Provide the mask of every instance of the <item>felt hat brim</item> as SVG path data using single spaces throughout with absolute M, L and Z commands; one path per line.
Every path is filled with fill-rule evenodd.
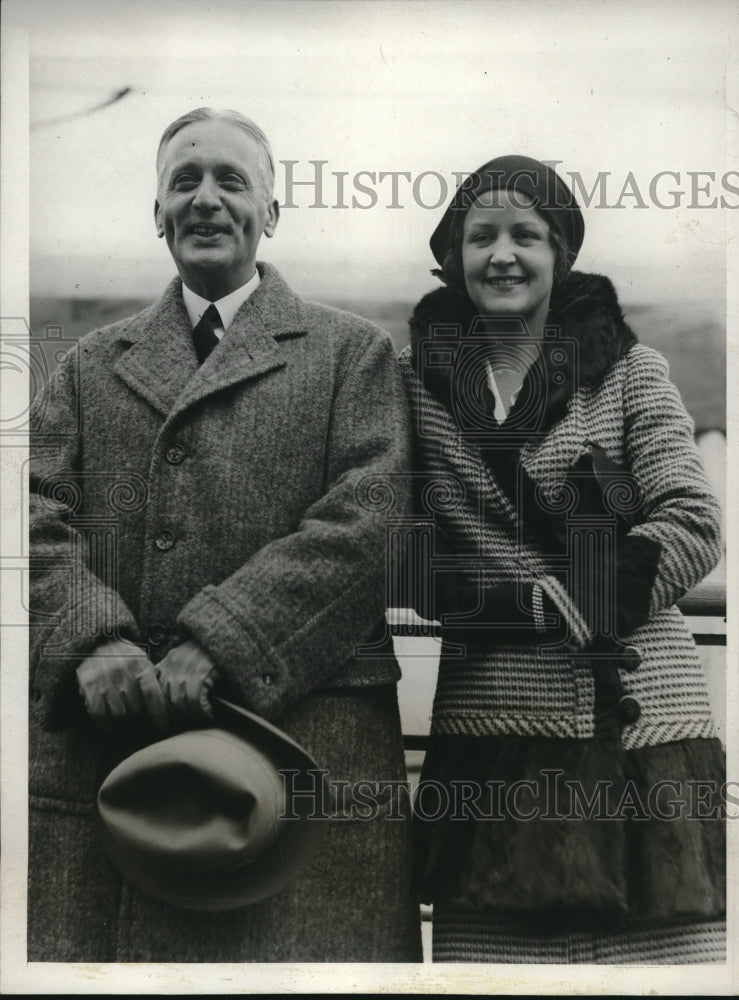
M 97 798 L 101 837 L 110 859 L 123 876 L 140 890 L 173 907 L 195 910 L 228 910 L 256 903 L 278 892 L 299 876 L 316 856 L 324 831 L 328 798 L 325 775 L 308 752 L 277 727 L 225 699 L 212 698 L 215 727 L 190 731 L 147 746 L 122 762 L 105 778 Z M 251 802 L 260 781 L 254 780 L 256 771 L 266 775 L 270 792 L 284 779 L 280 772 L 291 772 L 284 782 L 296 793 L 278 807 L 268 796 L 266 825 L 274 824 L 263 850 L 253 856 L 239 840 L 239 817 L 234 815 L 244 802 Z M 203 772 L 203 752 L 208 756 L 207 767 L 219 773 L 219 754 L 229 754 L 223 799 L 193 796 L 195 806 L 188 801 L 188 769 Z M 198 825 L 218 829 L 218 811 L 222 812 L 226 829 L 237 831 L 235 852 L 226 842 L 222 854 L 217 850 L 206 853 L 206 862 L 188 847 L 198 840 Z M 159 802 L 152 803 L 151 791 L 159 782 L 173 807 L 162 826 L 161 851 L 143 848 L 139 830 L 145 827 L 149 838 L 153 829 L 156 840 Z M 177 853 L 177 823 L 185 816 L 188 828 L 182 830 L 183 852 Z M 184 776 L 181 781 L 171 782 L 173 772 Z M 269 817 L 281 808 L 284 815 Z

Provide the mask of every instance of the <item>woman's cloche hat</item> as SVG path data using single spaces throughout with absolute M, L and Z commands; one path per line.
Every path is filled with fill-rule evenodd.
M 437 262 L 443 266 L 451 243 L 453 222 L 460 212 L 464 214 L 483 192 L 491 190 L 512 190 L 531 199 L 536 209 L 560 232 L 574 258 L 580 250 L 584 237 L 584 221 L 577 201 L 567 185 L 549 165 L 529 157 L 518 155 L 505 155 L 493 159 L 484 164 L 461 183 L 430 239 L 430 247 Z
M 192 910 L 227 910 L 254 903 L 274 894 L 298 876 L 314 858 L 326 825 L 323 803 L 328 802 L 324 775 L 310 755 L 286 734 L 263 719 L 230 702 L 213 697 L 215 727 L 190 730 L 149 745 L 121 762 L 106 778 L 98 793 L 98 811 L 103 843 L 113 863 L 127 880 L 144 892 L 172 906 Z

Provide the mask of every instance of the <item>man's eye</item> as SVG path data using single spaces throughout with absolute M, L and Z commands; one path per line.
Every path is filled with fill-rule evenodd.
M 173 182 L 173 188 L 176 190 L 188 190 L 193 188 L 196 184 L 195 178 L 190 175 L 178 175 Z
M 238 175 L 232 174 L 228 174 L 221 178 L 221 184 L 228 189 L 240 189 L 245 186 L 242 178 Z

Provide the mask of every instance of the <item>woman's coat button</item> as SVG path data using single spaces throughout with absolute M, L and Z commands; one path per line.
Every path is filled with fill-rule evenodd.
M 618 711 L 622 721 L 626 724 L 633 724 L 638 720 L 641 714 L 641 706 L 638 700 L 633 695 L 624 695 L 619 699 L 618 706 Z
M 641 650 L 637 647 L 633 645 L 627 645 L 622 648 L 621 655 L 622 665 L 627 671 L 632 672 L 639 668 L 642 662 L 642 657 Z

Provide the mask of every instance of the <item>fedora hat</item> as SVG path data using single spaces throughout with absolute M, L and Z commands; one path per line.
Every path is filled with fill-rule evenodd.
M 213 697 L 214 727 L 190 730 L 149 745 L 122 761 L 106 778 L 99 790 L 97 804 L 103 843 L 113 863 L 127 880 L 144 892 L 172 906 L 192 910 L 228 910 L 254 903 L 273 895 L 298 876 L 314 858 L 325 828 L 326 777 L 308 753 L 281 730 L 235 704 Z M 303 794 L 287 795 L 287 787 Z

